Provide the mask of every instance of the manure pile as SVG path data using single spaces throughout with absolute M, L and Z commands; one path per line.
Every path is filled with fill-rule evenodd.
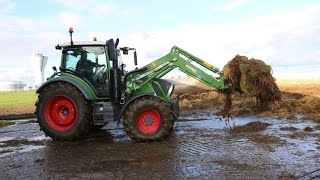
M 223 117 L 230 117 L 230 111 L 232 107 L 232 94 L 236 91 L 242 94 L 243 93 L 252 97 L 256 97 L 258 108 L 261 110 L 267 109 L 270 105 L 277 101 L 281 101 L 281 92 L 278 87 L 272 75 L 272 70 L 270 66 L 266 64 L 261 60 L 255 59 L 249 59 L 245 56 L 238 55 L 235 57 L 224 66 L 223 70 L 223 74 L 226 78 L 226 85 L 229 84 L 230 88 L 221 91 L 226 97 L 224 108 L 222 112 Z

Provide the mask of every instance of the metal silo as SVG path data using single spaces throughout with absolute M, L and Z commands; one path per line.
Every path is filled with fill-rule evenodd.
M 36 53 L 32 58 L 33 63 L 34 67 L 33 66 L 34 70 L 35 83 L 35 87 L 36 89 L 41 86 L 44 82 L 44 71 L 45 67 L 48 57 L 49 56 L 45 56 L 41 53 Z

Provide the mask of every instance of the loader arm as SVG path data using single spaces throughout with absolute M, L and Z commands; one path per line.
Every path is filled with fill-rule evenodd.
M 156 78 L 160 78 L 162 77 L 171 71 L 176 68 L 188 75 L 194 78 L 211 87 L 222 89 L 227 88 L 224 82 L 225 78 L 224 76 L 216 78 L 209 74 L 205 72 L 193 64 L 192 62 L 196 63 L 213 73 L 220 73 L 219 69 L 215 67 L 195 56 L 180 48 L 176 46 L 173 46 L 170 52 L 166 55 L 152 62 L 130 74 L 126 79 L 127 91 L 133 91 L 138 89 L 147 83 Z

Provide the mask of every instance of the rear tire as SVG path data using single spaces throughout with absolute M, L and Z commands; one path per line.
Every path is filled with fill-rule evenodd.
M 92 110 L 89 101 L 87 101 L 81 92 L 75 87 L 70 84 L 63 82 L 58 82 L 56 83 L 48 84 L 39 94 L 38 98 L 38 102 L 36 105 L 36 111 L 37 121 L 46 135 L 50 137 L 54 140 L 73 140 L 78 138 L 84 135 L 91 129 L 92 119 Z
M 170 134 L 173 129 L 174 119 L 172 112 L 169 106 L 164 102 L 160 99 L 155 97 L 143 97 L 136 100 L 129 105 L 125 112 L 124 117 L 124 126 L 125 130 L 129 136 L 133 139 L 138 142 L 143 142 L 158 141 L 163 140 Z

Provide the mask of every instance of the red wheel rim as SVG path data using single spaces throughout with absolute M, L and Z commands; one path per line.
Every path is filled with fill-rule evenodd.
M 48 101 L 45 106 L 45 117 L 47 122 L 54 130 L 61 131 L 65 131 L 71 129 L 74 125 L 77 118 L 77 110 L 74 102 L 69 97 L 62 95 L 58 95 L 51 97 Z
M 138 118 L 138 127 L 141 132 L 145 134 L 148 134 L 156 132 L 159 128 L 161 123 L 161 119 L 160 115 L 157 111 L 153 110 L 146 110 L 141 113 Z

